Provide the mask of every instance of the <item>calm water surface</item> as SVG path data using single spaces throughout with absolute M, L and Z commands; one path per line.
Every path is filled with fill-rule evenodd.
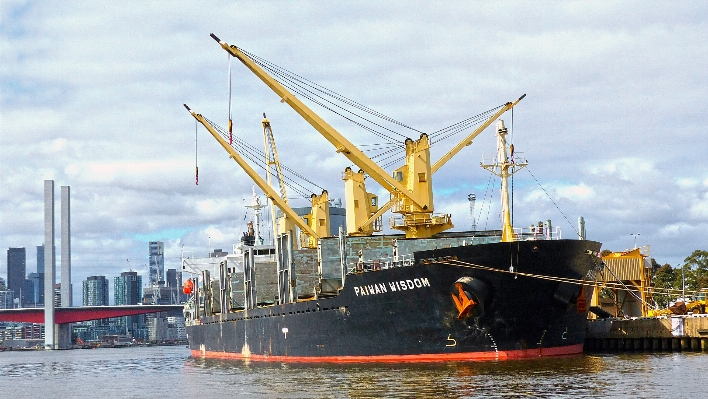
M 207 360 L 191 358 L 185 347 L 147 347 L 139 348 L 25 352 L 0 352 L 0 392 L 6 398 L 203 398 L 230 397 L 279 398 L 407 398 L 411 397 L 452 398 L 481 397 L 492 398 L 547 397 L 561 398 L 610 397 L 655 398 L 683 398 L 694 399 L 708 397 L 708 354 L 692 353 L 657 354 L 625 354 L 479 363 L 344 365 L 263 363 Z

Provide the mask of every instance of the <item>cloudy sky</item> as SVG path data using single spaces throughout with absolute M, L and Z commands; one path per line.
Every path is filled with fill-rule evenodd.
M 3 0 L 0 4 L 0 248 L 27 247 L 28 273 L 36 270 L 36 246 L 43 243 L 43 180 L 55 180 L 58 232 L 59 186 L 72 187 L 72 274 L 75 288 L 89 275 L 114 276 L 131 268 L 147 275 L 148 241 L 165 241 L 167 268 L 178 268 L 181 249 L 202 256 L 211 248 L 230 249 L 245 228 L 245 203 L 249 201 L 252 183 L 203 128 L 198 129 L 182 103 L 225 127 L 228 116 L 228 57 L 209 33 L 423 132 L 433 132 L 527 94 L 513 112 L 513 143 L 531 164 L 514 177 L 514 222 L 519 227 L 550 218 L 567 239 L 574 237 L 578 215 L 586 218 L 588 238 L 603 242 L 603 248 L 618 251 L 647 244 L 658 263 L 678 264 L 695 249 L 708 249 L 708 147 L 706 94 L 708 90 L 708 4 L 700 2 L 390 2 L 208 2 L 33 2 Z M 238 61 L 232 65 L 232 110 L 235 135 L 260 149 L 263 144 L 261 121 L 264 111 L 272 122 L 281 162 L 329 191 L 331 198 L 343 197 L 342 170 L 351 164 Z M 499 228 L 498 186 L 478 164 L 495 153 L 494 132 L 489 128 L 435 175 L 435 212 L 452 213 L 457 231 L 471 228 L 468 193 L 476 193 L 475 216 L 479 228 Z M 358 146 L 381 140 L 325 109 L 312 108 Z M 461 139 L 461 134 L 432 147 L 435 160 Z M 0 257 L 0 276 L 6 277 L 6 256 Z M 291 191 L 294 205 L 307 205 Z M 199 185 L 195 185 L 194 166 L 199 165 Z M 367 188 L 388 197 L 372 182 Z M 511 128 L 511 112 L 502 117 Z

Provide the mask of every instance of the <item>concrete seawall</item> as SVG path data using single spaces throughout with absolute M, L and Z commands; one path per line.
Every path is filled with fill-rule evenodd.
M 585 344 L 585 352 L 591 352 L 668 351 L 699 351 L 708 352 L 708 315 L 689 315 L 681 316 L 646 318 L 618 319 L 604 319 L 592 320 L 588 322 L 588 332 Z

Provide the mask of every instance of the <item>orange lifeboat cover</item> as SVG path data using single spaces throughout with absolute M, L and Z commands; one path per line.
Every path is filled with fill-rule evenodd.
M 183 288 L 183 292 L 186 294 L 192 294 L 194 288 L 194 284 L 192 280 L 190 279 L 188 279 L 184 284 Z

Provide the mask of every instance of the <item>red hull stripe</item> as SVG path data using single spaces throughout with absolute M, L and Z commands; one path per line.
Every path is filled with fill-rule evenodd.
M 389 362 L 435 362 L 458 361 L 485 361 L 519 359 L 580 354 L 583 352 L 583 344 L 548 348 L 503 351 L 472 352 L 437 354 L 399 355 L 353 356 L 276 356 L 251 354 L 247 355 L 239 353 L 191 350 L 192 357 L 203 358 L 233 359 L 259 361 L 282 362 L 315 362 L 338 363 Z

